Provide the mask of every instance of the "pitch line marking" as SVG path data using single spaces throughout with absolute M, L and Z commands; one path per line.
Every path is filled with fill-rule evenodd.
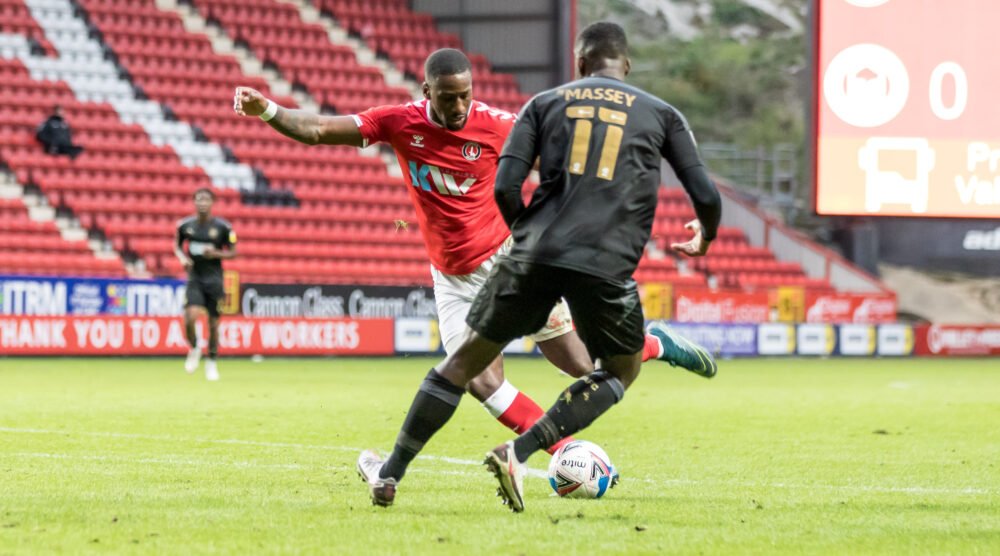
M 917 494 L 984 495 L 1000 494 L 1000 491 L 975 487 L 949 488 L 910 486 L 899 487 L 870 485 L 837 485 L 754 482 L 725 480 L 719 481 L 707 481 L 684 479 L 668 479 L 634 478 L 625 476 L 625 480 L 663 486 L 707 486 L 716 485 L 749 488 L 816 489 L 836 491 Z M 219 444 L 232 444 L 269 447 L 309 449 L 359 453 L 362 449 L 356 447 L 247 440 L 243 439 L 214 439 L 97 431 L 64 431 L 47 429 L 0 427 L 0 432 L 23 434 L 44 434 L 117 438 L 128 438 L 145 440 Z M 482 466 L 482 461 L 432 455 L 419 455 L 417 459 L 464 466 Z M 228 464 L 247 467 L 278 467 L 297 464 L 262 464 L 254 462 L 222 462 L 223 466 Z M 36 453 L 21 453 L 25 457 L 72 458 L 72 455 Z M 147 463 L 183 464 L 182 460 L 169 460 L 157 461 L 158 457 L 147 460 L 132 460 Z M 527 475 L 539 478 L 547 478 L 547 472 L 529 467 Z M 81 459 L 95 459 L 109 456 L 81 456 Z M 288 469 L 310 469 L 310 466 L 288 467 Z M 219 465 L 204 461 L 204 465 Z

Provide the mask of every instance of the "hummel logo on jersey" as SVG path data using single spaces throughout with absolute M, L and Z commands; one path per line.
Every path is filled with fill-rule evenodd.
M 422 148 L 425 146 L 422 142 L 424 138 L 422 135 L 414 134 L 412 135 L 413 141 L 410 146 Z
M 481 146 L 475 142 L 466 142 L 463 146 L 461 151 L 463 156 L 466 160 L 473 161 L 477 160 L 481 157 L 482 150 Z
M 476 180 L 474 177 L 466 178 L 461 184 L 457 184 L 455 176 L 442 172 L 440 168 L 434 165 L 420 165 L 410 160 L 408 163 L 412 186 L 431 192 L 431 182 L 440 194 L 444 195 L 459 196 L 467 193 Z

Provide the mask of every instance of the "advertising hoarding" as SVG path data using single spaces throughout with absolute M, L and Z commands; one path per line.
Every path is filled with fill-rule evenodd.
M 165 317 L 83 316 L 0 316 L 0 353 L 7 355 L 184 355 L 188 349 L 181 318 Z M 389 355 L 394 353 L 394 338 L 393 321 L 388 319 L 251 319 L 240 317 L 225 317 L 219 322 L 220 355 Z

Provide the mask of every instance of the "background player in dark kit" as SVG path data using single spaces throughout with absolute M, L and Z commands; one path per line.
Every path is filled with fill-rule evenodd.
M 208 314 L 208 359 L 205 366 L 206 378 L 210 380 L 218 380 L 219 376 L 217 367 L 219 311 L 219 305 L 224 297 L 222 260 L 236 258 L 236 235 L 229 222 L 221 218 L 212 216 L 211 212 L 215 197 L 209 188 L 201 188 L 194 193 L 195 214 L 180 221 L 177 226 L 174 252 L 188 273 L 184 318 L 187 339 L 191 348 L 186 359 L 185 369 L 192 374 L 197 368 L 201 355 L 194 323 L 204 314 Z

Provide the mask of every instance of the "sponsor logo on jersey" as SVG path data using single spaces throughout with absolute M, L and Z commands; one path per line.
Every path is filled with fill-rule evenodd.
M 437 166 L 429 164 L 421 164 L 409 160 L 408 165 L 412 185 L 425 191 L 432 191 L 432 183 L 437 192 L 443 195 L 458 196 L 465 195 L 476 181 L 474 176 L 466 177 L 459 185 L 455 175 L 444 172 Z
M 475 161 L 479 159 L 482 153 L 482 147 L 478 143 L 474 142 L 466 142 L 463 146 L 461 150 L 463 157 L 467 160 L 471 161 Z
M 412 135 L 413 140 L 410 144 L 410 146 L 421 148 L 424 148 L 425 146 L 423 143 L 424 136 L 417 134 Z

